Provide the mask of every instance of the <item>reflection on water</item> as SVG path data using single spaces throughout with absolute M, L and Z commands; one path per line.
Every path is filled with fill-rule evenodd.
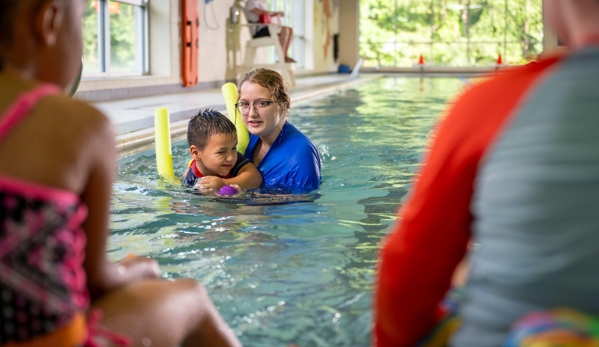
M 115 260 L 131 252 L 157 258 L 167 278 L 188 277 L 197 279 L 210 289 L 213 300 L 227 321 L 240 337 L 245 346 L 284 346 L 292 342 L 302 346 L 369 346 L 371 319 L 371 291 L 378 244 L 396 218 L 396 212 L 407 192 L 433 127 L 447 100 L 462 88 L 463 82 L 456 78 L 384 78 L 360 87 L 296 105 L 290 113 L 290 121 L 311 138 L 319 150 L 323 165 L 323 181 L 319 197 L 314 202 L 256 206 L 239 203 L 224 203 L 192 194 L 180 187 L 167 186 L 157 178 L 153 152 L 149 151 L 121 160 L 113 197 L 110 247 L 111 255 Z M 189 156 L 186 142 L 174 143 L 173 156 L 176 172 L 183 172 Z

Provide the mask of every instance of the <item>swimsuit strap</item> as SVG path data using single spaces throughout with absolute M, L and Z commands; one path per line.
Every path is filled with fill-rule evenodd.
M 50 95 L 53 95 L 61 93 L 61 89 L 55 85 L 47 84 L 43 84 L 19 96 L 16 101 L 11 104 L 0 121 L 0 140 L 33 109 L 40 100 Z
M 88 334 L 85 342 L 83 347 L 99 347 L 100 345 L 95 341 L 95 337 L 99 337 L 101 336 L 119 346 L 126 347 L 131 346 L 131 340 L 128 336 L 116 333 L 109 330 L 100 326 L 99 323 L 101 321 L 103 313 L 101 309 L 95 308 L 91 308 L 90 313 L 88 319 Z

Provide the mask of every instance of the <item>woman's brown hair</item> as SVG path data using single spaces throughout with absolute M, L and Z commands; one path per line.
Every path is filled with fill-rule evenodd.
M 241 90 L 242 85 L 246 82 L 255 83 L 269 90 L 270 93 L 276 103 L 283 104 L 283 103 L 287 105 L 286 109 L 290 109 L 290 98 L 288 94 L 288 90 L 287 85 L 284 81 L 282 76 L 277 72 L 269 69 L 261 68 L 256 68 L 246 74 L 240 83 L 238 90 Z

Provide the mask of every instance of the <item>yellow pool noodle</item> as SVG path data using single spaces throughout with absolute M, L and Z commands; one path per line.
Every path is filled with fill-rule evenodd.
M 227 83 L 222 86 L 222 90 L 223 96 L 227 110 L 228 118 L 235 124 L 236 128 L 237 136 L 238 139 L 237 150 L 244 155 L 249 142 L 249 133 L 247 129 L 242 120 L 242 116 L 241 115 L 235 106 L 236 101 L 237 103 L 238 94 L 236 85 L 232 83 Z
M 168 181 L 176 181 L 173 168 L 171 145 L 169 113 L 166 108 L 159 108 L 155 110 L 154 118 L 155 124 L 155 137 L 156 159 L 157 169 L 158 175 L 167 180 Z

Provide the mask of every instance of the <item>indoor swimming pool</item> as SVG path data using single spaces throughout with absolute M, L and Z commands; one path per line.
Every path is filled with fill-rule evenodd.
M 362 346 L 369 346 L 372 313 L 371 298 L 377 251 L 381 240 L 396 220 L 396 212 L 412 182 L 422 154 L 430 140 L 431 130 L 448 102 L 464 88 L 464 80 L 456 78 L 387 77 L 331 95 L 292 105 L 289 120 L 310 138 L 319 150 L 322 161 L 322 182 L 319 198 L 312 202 L 273 205 L 229 204 L 194 195 L 177 186 L 167 186 L 157 178 L 154 151 L 150 150 L 121 159 L 112 204 L 110 255 L 115 260 L 132 253 L 154 257 L 159 261 L 165 278 L 189 277 L 200 281 L 207 287 L 216 306 L 245 346 Z M 173 143 L 173 158 L 176 173 L 182 173 L 189 158 L 186 140 Z

